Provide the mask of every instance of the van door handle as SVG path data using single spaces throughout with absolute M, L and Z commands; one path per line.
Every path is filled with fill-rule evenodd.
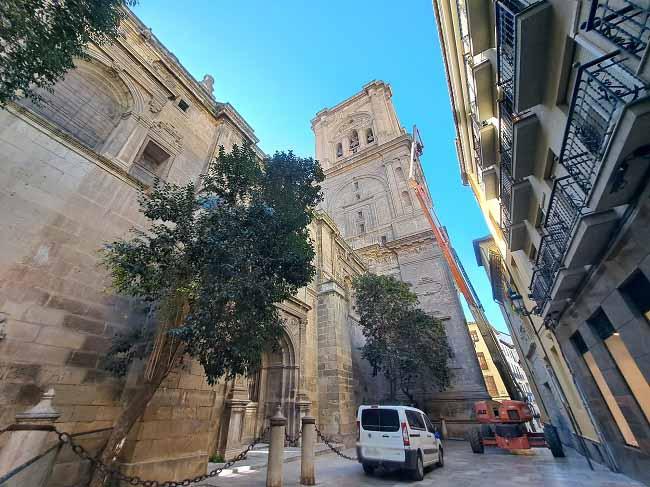
M 383 438 L 390 438 L 390 436 L 386 434 L 382 435 Z

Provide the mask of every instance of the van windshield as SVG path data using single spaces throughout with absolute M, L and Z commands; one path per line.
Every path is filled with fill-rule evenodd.
M 372 431 L 393 432 L 399 431 L 399 421 L 398 412 L 393 409 L 378 409 L 366 409 L 362 410 L 361 419 L 361 423 L 364 430 Z

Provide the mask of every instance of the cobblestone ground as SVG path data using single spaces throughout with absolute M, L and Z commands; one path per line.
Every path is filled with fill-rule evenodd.
M 594 464 L 594 471 L 590 470 L 585 459 L 572 450 L 568 450 L 566 458 L 554 459 L 549 451 L 540 449 L 516 455 L 494 449 L 487 449 L 484 455 L 474 455 L 466 442 L 450 441 L 445 443 L 445 467 L 426 472 L 424 481 L 416 483 L 400 473 L 380 473 L 369 477 L 364 474 L 360 464 L 342 459 L 332 454 L 317 456 L 316 475 L 317 485 L 331 487 L 366 486 L 402 486 L 411 485 L 444 487 L 448 486 L 459 487 L 481 486 L 488 487 L 519 487 L 542 486 L 601 487 L 642 486 L 622 474 L 617 474 L 598 464 Z M 257 466 L 246 467 L 241 470 L 222 475 L 210 482 L 199 484 L 203 486 L 253 487 L 265 485 L 266 468 Z M 284 464 L 284 486 L 299 486 L 300 463 L 297 458 Z M 354 449 L 345 453 L 354 454 Z

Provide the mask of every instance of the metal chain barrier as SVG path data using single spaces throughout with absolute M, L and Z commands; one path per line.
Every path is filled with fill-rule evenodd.
M 289 445 L 287 446 L 296 447 L 302 435 L 302 430 L 300 430 L 295 437 L 291 437 L 287 432 L 285 435 L 285 442 Z
M 318 436 L 325 444 L 327 447 L 339 456 L 345 459 L 357 462 L 358 458 L 349 456 L 343 453 L 341 448 L 334 447 L 332 440 L 324 435 L 315 424 L 315 429 Z
M 222 471 L 229 468 L 238 462 L 245 459 L 250 451 L 256 444 L 260 443 L 270 428 L 268 426 L 260 436 L 256 437 L 243 451 L 230 461 L 206 474 L 178 481 L 168 481 L 144 480 L 137 476 L 128 476 L 111 467 L 106 465 L 95 458 L 82 446 L 74 441 L 70 434 L 55 430 L 61 444 L 69 444 L 74 453 L 81 458 L 90 461 L 93 466 L 103 474 L 110 478 L 119 480 L 135 486 L 140 485 L 146 487 L 172 487 L 189 486 L 194 483 L 218 476 Z

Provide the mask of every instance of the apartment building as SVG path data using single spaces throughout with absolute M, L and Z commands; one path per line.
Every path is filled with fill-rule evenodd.
M 644 0 L 433 0 L 457 131 L 457 148 L 463 182 L 471 187 L 485 216 L 497 250 L 488 261 L 496 293 L 503 301 L 502 309 L 516 309 L 523 328 L 541 350 L 574 420 L 574 438 L 614 469 L 646 482 L 650 481 L 650 353 L 650 186 L 647 179 L 650 160 L 650 63 L 648 47 L 650 36 L 650 5 Z

